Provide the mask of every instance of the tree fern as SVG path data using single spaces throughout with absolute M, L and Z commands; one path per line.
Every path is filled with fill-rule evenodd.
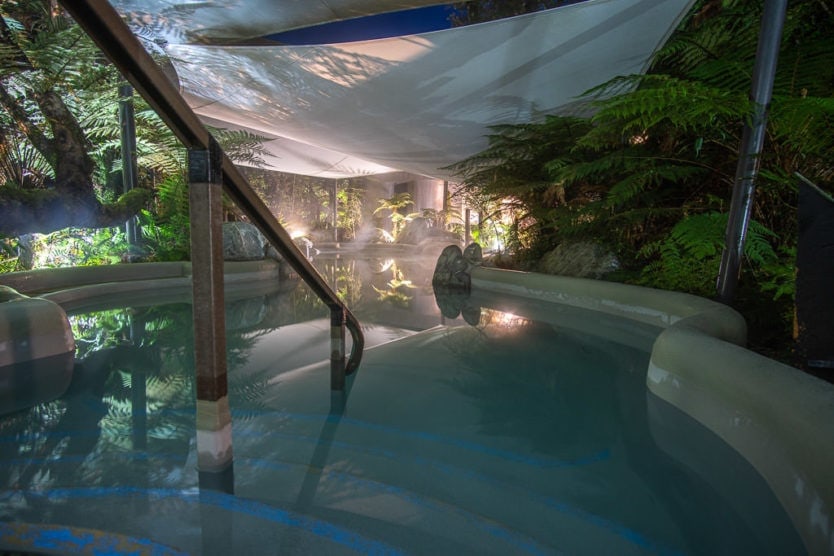
M 679 29 L 661 49 L 656 55 L 652 67 L 652 73 L 669 73 L 679 76 L 685 76 L 709 62 L 724 57 L 730 52 L 752 61 L 757 46 L 761 8 L 760 4 L 742 0 L 703 0 L 696 3 Z
M 648 189 L 652 187 L 659 187 L 665 184 L 680 183 L 703 173 L 705 169 L 694 166 L 681 165 L 657 159 L 649 159 L 641 170 L 629 172 L 625 177 L 610 187 L 605 202 L 606 206 L 612 208 L 621 207 L 635 199 Z
M 728 217 L 727 213 L 708 212 L 685 217 L 676 224 L 665 238 L 645 245 L 639 254 L 652 260 L 641 273 L 640 282 L 645 285 L 688 292 L 708 296 L 713 296 L 720 259 L 725 243 L 725 233 Z M 748 264 L 760 268 L 777 261 L 777 255 L 771 243 L 774 233 L 755 221 L 750 221 L 744 255 Z
M 795 157 L 788 170 L 797 170 L 801 164 L 805 176 L 820 182 L 831 182 L 834 178 L 834 165 L 831 161 L 834 150 L 834 135 L 831 131 L 834 127 L 834 97 L 795 97 L 783 98 L 779 97 L 774 103 L 770 118 L 770 127 L 774 140 L 778 141 L 781 155 Z
M 746 94 L 707 86 L 702 83 L 661 75 L 615 78 L 614 82 L 628 81 L 637 84 L 638 88 L 629 93 L 592 103 L 598 110 L 591 120 L 596 126 L 576 142 L 577 146 L 597 150 L 618 146 L 631 135 L 642 135 L 662 124 L 673 127 L 680 133 L 696 133 L 709 130 L 728 121 L 740 122 L 751 110 Z M 602 85 L 603 90 L 610 84 Z

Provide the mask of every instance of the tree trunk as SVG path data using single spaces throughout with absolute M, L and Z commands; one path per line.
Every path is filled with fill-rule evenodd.
M 103 205 L 96 196 L 92 176 L 95 169 L 95 161 L 90 155 L 90 143 L 76 118 L 56 89 L 36 89 L 37 85 L 26 91 L 26 96 L 37 104 L 39 113 L 30 113 L 10 91 L 7 80 L 0 80 L 0 105 L 12 119 L 16 128 L 45 159 L 53 169 L 55 180 L 48 188 L 26 188 L 24 184 L 5 184 L 0 187 L 0 235 L 13 236 L 36 232 L 46 233 L 68 227 L 103 227 L 119 225 L 139 211 L 150 198 L 151 191 L 136 189 L 124 195 L 115 204 Z M 21 71 L 38 72 L 18 43 L 4 19 L 0 17 L 0 46 L 8 50 L 16 67 Z M 27 35 L 33 40 L 37 34 L 37 21 L 28 21 Z M 49 135 L 44 129 L 49 126 Z
M 128 218 L 137 214 L 150 199 L 152 193 L 146 189 L 135 189 L 123 195 L 115 203 L 103 205 L 93 197 L 61 194 L 57 189 L 24 190 L 6 186 L 0 189 L 0 236 L 13 237 L 28 233 L 48 233 L 68 227 L 85 227 L 96 228 L 122 225 Z

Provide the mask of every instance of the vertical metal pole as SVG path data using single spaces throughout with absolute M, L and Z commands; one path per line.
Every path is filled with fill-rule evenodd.
M 136 153 L 136 136 L 132 86 L 128 84 L 119 86 L 119 111 L 123 188 L 125 193 L 135 188 L 138 182 L 138 177 Z M 132 247 L 138 245 L 138 234 L 136 217 L 130 217 L 125 224 L 128 245 Z
M 142 452 L 147 449 L 147 379 L 146 370 L 138 365 L 131 370 L 131 407 L 133 450 Z M 144 319 L 137 321 L 134 316 L 129 315 L 129 330 L 131 346 L 138 346 L 142 344 L 145 330 L 145 323 Z
M 443 218 L 442 216 L 443 224 L 443 228 L 445 231 L 449 221 L 450 200 L 449 191 L 449 182 L 444 180 L 443 185 L 443 191 L 442 208 Z
M 221 168 L 222 152 L 214 139 L 210 139 L 208 150 L 189 149 L 190 222 L 193 295 L 193 316 L 196 376 L 198 468 L 200 472 L 217 473 L 227 470 L 232 462 L 231 418 L 227 392 L 227 382 L 222 241 L 222 191 Z
M 467 246 L 471 243 L 471 209 L 466 207 L 465 212 L 464 224 L 465 232 L 464 245 Z
M 331 390 L 340 392 L 345 390 L 345 331 L 346 315 L 343 307 L 337 306 L 331 307 Z
M 336 242 L 338 248 L 338 240 L 339 242 L 338 233 L 338 179 L 334 179 L 333 201 L 332 212 L 334 232 L 334 242 Z
M 725 238 L 725 246 L 723 251 L 717 284 L 718 300 L 726 304 L 731 303 L 738 283 L 744 246 L 752 209 L 755 190 L 755 180 L 759 170 L 761 154 L 765 137 L 768 112 L 771 98 L 785 16 L 787 0 L 765 0 L 750 96 L 754 108 L 749 123 L 745 124 L 739 151 L 739 157 Z

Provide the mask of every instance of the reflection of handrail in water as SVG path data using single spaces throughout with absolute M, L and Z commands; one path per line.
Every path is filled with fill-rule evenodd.
M 216 144 L 208 131 L 166 76 L 142 46 L 110 4 L 88 0 L 65 0 L 61 2 L 78 23 L 127 78 L 188 149 L 212 149 Z M 347 363 L 334 363 L 332 385 L 341 384 L 344 389 L 344 376 L 353 373 L 359 365 L 364 344 L 364 339 L 359 322 L 296 246 L 288 232 L 284 229 L 227 156 L 217 147 L 219 167 L 211 171 L 221 171 L 224 190 L 322 301 L 330 308 L 332 323 L 340 322 L 351 334 L 354 342 Z M 344 340 L 340 352 L 344 359 Z

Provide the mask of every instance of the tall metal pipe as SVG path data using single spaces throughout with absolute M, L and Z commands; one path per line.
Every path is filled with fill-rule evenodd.
M 334 235 L 334 240 L 338 245 L 339 240 L 338 231 L 338 179 L 333 179 L 333 199 L 332 212 Z
M 123 192 L 126 193 L 135 188 L 138 182 L 137 160 L 136 153 L 136 134 L 133 98 L 133 87 L 128 84 L 124 84 L 119 87 L 119 113 L 122 167 L 123 187 Z M 136 217 L 130 217 L 125 224 L 128 246 L 134 246 L 138 244 L 138 233 Z
M 739 278 L 744 246 L 751 216 L 755 187 L 755 182 L 760 166 L 761 154 L 766 133 L 766 127 L 786 11 L 787 0 L 765 0 L 750 94 L 753 110 L 749 122 L 745 124 L 739 151 L 739 157 L 725 238 L 725 246 L 723 251 L 717 284 L 718 300 L 729 305 L 734 297 Z

